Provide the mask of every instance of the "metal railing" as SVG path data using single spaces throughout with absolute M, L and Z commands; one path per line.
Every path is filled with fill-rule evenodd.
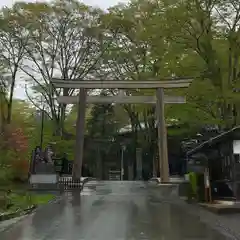
M 83 185 L 83 181 L 80 180 L 82 179 L 73 179 L 71 176 L 67 177 L 62 176 L 64 177 L 59 177 L 59 181 L 58 183 L 60 187 L 60 189 L 66 190 L 81 189 L 82 189 Z

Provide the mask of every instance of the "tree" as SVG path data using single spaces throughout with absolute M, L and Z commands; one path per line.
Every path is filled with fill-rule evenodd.
M 88 135 L 92 137 L 93 138 L 102 139 L 111 141 L 113 137 L 116 133 L 118 129 L 118 123 L 114 115 L 114 105 L 112 104 L 98 104 L 92 106 L 90 114 L 89 119 L 87 122 L 87 127 Z M 105 92 L 104 91 L 99 95 L 102 96 L 106 96 Z
M 211 112 L 218 110 L 217 118 L 221 118 L 223 127 L 230 127 L 237 124 L 239 120 L 239 114 L 237 107 L 239 99 L 234 92 L 238 89 L 239 79 L 239 41 L 240 5 L 238 1 L 233 0 L 221 1 L 223 0 L 213 1 L 208 1 L 198 0 L 196 1 L 184 1 L 180 2 L 176 1 L 169 2 L 165 1 L 166 15 L 166 19 L 168 23 L 168 33 L 171 39 L 180 46 L 189 52 L 194 54 L 202 64 L 198 68 L 198 81 L 210 80 L 209 84 L 204 84 L 209 86 L 209 89 L 214 89 L 214 93 L 217 97 L 215 102 L 212 106 Z M 211 96 L 209 102 L 205 101 L 205 109 L 209 109 L 209 105 L 213 102 Z M 199 105 L 198 109 L 203 107 Z
M 55 98 L 61 93 L 65 96 L 69 96 L 75 93 L 73 89 L 64 89 L 63 91 L 54 89 L 50 83 L 50 79 L 56 77 L 68 80 L 77 78 L 82 79 L 90 78 L 96 75 L 96 68 L 98 68 L 98 62 L 108 43 L 108 39 L 102 30 L 100 24 L 100 17 L 103 13 L 101 10 L 90 7 L 76 1 L 59 1 L 57 0 L 50 3 L 18 3 L 14 5 L 13 10 L 15 15 L 20 19 L 21 25 L 29 35 L 28 43 L 24 49 L 26 53 L 24 60 L 25 64 L 21 65 L 21 69 L 29 78 L 28 84 L 27 88 L 32 87 L 33 91 L 28 96 L 37 108 L 42 108 L 39 104 L 39 92 L 44 98 L 44 102 L 49 106 L 49 114 L 56 124 L 56 130 L 61 136 L 66 113 L 66 105 L 58 105 Z M 30 97 L 35 94 L 36 99 Z M 16 36 L 18 41 L 22 40 Z
M 17 20 L 12 14 L 12 10 L 6 8 L 1 10 L 0 25 L 0 47 L 1 51 L 0 56 L 0 71 L 1 75 L 0 80 L 1 107 L 1 112 L 2 124 L 6 123 L 10 125 L 11 121 L 12 113 L 13 97 L 17 79 L 19 75 L 20 66 L 22 63 L 25 52 L 25 47 L 27 43 L 27 35 L 23 29 L 16 20 Z M 18 36 L 19 40 L 15 38 Z
M 119 5 L 111 9 L 109 15 L 105 16 L 107 22 L 110 22 L 110 31 L 117 28 L 118 32 L 108 51 L 104 54 L 106 63 L 109 68 L 109 76 L 118 79 L 138 80 L 155 79 L 160 80 L 166 77 L 172 77 L 174 72 L 168 65 L 171 65 L 174 57 L 173 52 L 173 46 L 166 36 L 165 31 L 164 11 L 162 10 L 163 4 L 161 1 L 144 1 L 140 0 L 133 1 L 128 5 Z M 129 117 L 132 128 L 133 139 L 135 139 L 134 149 L 138 147 L 139 141 L 138 131 L 141 127 L 140 121 L 144 121 L 147 133 L 145 136 L 150 148 L 150 152 L 154 154 L 155 149 L 153 147 L 156 140 L 155 121 L 155 106 L 151 105 L 135 105 L 125 104 L 123 106 Z M 155 91 L 137 90 L 125 91 L 125 95 L 154 95 Z

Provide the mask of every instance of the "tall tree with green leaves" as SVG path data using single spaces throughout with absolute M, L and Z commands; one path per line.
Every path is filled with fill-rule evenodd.
M 239 1 L 232 0 L 222 1 L 223 0 L 211 1 L 195 0 L 193 1 L 165 1 L 166 15 L 166 21 L 168 23 L 168 32 L 170 39 L 176 43 L 180 48 L 185 49 L 194 56 L 198 64 L 197 73 L 196 77 L 198 78 L 194 84 L 200 95 L 191 96 L 191 100 L 198 106 L 197 109 L 208 109 L 210 113 L 220 120 L 222 126 L 228 128 L 240 123 L 239 122 L 239 113 L 238 109 L 239 99 L 239 95 L 235 93 L 239 85 L 239 52 L 240 48 L 239 41 L 240 5 Z M 181 59 L 180 64 L 183 63 L 188 53 Z M 196 65 L 194 61 L 190 66 Z M 205 86 L 202 90 L 201 86 Z M 205 99 L 202 98 L 203 94 Z
M 29 97 L 32 102 L 37 108 L 41 108 L 40 104 L 40 96 L 43 96 L 45 104 L 47 104 L 50 116 L 55 121 L 57 134 L 61 134 L 64 127 L 63 123 L 65 119 L 66 111 L 66 104 L 59 105 L 56 101 L 56 97 L 61 94 L 65 96 L 70 96 L 75 94 L 74 90 L 69 88 L 62 90 L 55 89 L 50 83 L 51 78 L 61 78 L 67 81 L 73 79 L 87 79 L 95 77 L 97 69 L 99 69 L 99 61 L 103 52 L 107 48 L 109 39 L 101 28 L 100 19 L 103 13 L 101 10 L 87 6 L 74 0 L 68 1 L 63 1 L 58 0 L 48 3 L 18 3 L 13 6 L 13 13 L 20 19 L 19 21 L 29 36 L 28 43 L 24 49 L 26 53 L 21 69 L 29 80 L 26 89 Z M 16 36 L 18 41 L 22 40 Z M 34 89 L 28 93 L 30 88 Z
M 87 131 L 89 136 L 95 139 L 104 140 L 108 141 L 107 140 L 111 141 L 114 135 L 117 133 L 118 129 L 118 123 L 116 119 L 114 109 L 114 105 L 112 104 L 98 104 L 93 106 L 91 109 L 89 118 L 87 122 Z M 101 95 L 102 97 L 106 94 L 102 93 Z
M 14 15 L 12 9 L 2 8 L 0 14 L 0 73 L 0 77 L 1 111 L 1 115 L 2 123 L 9 124 L 11 123 L 12 118 L 13 98 L 16 85 L 20 83 L 20 77 L 21 79 L 20 70 L 20 65 L 22 64 L 25 53 L 25 49 L 28 39 L 28 34 L 25 32 L 23 27 L 18 23 L 18 19 Z M 17 40 L 16 35 L 18 38 Z

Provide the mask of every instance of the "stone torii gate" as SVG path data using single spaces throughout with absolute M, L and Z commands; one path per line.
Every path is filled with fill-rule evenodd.
M 169 169 L 167 143 L 167 133 L 164 114 L 164 103 L 185 103 L 185 98 L 183 97 L 164 96 L 164 89 L 183 88 L 187 88 L 193 80 L 191 79 L 173 79 L 164 81 L 154 80 L 139 81 L 117 80 L 79 80 L 57 79 L 51 79 L 51 82 L 55 88 L 79 89 L 80 91 L 78 96 L 58 96 L 58 102 L 64 104 L 74 104 L 78 103 L 78 110 L 76 126 L 76 143 L 74 164 L 73 177 L 77 178 L 81 178 L 81 172 L 83 159 L 83 155 L 85 120 L 86 103 L 145 103 L 156 104 L 157 119 L 158 137 L 159 162 L 161 181 L 164 182 L 169 182 Z M 101 96 L 87 96 L 87 89 L 156 89 L 156 97 L 150 96 L 109 96 L 105 97 Z

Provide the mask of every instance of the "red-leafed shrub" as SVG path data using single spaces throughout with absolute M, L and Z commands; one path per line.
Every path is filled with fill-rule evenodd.
M 12 171 L 13 180 L 20 181 L 26 181 L 28 177 L 29 166 L 29 162 L 25 159 L 18 159 L 13 161 L 12 160 L 11 168 L 12 168 L 11 172 Z
M 13 128 L 9 129 L 8 127 L 7 138 L 7 144 L 9 148 L 14 149 L 14 151 L 20 154 L 25 154 L 27 152 L 28 144 L 27 138 L 24 134 L 21 128 Z
M 3 160 L 5 165 L 7 165 L 10 169 L 11 174 L 12 172 L 12 178 L 15 180 L 19 180 L 24 181 L 27 179 L 28 175 L 29 163 L 27 154 L 28 152 L 28 140 L 23 131 L 21 128 L 17 128 L 11 125 L 8 125 L 4 130 L 3 138 L 2 143 L 2 152 L 4 152 L 4 158 Z

